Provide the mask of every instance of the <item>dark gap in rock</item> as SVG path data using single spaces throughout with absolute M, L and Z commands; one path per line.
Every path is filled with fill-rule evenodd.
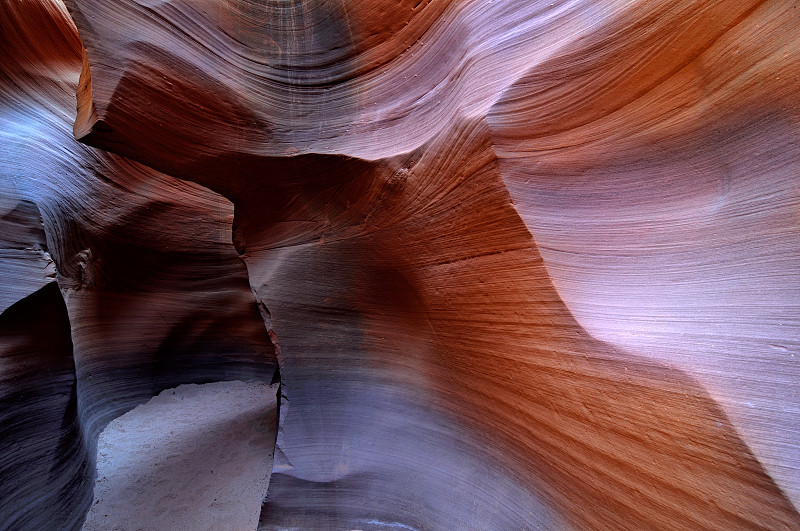
M 0 315 L 0 354 L 4 367 L 0 377 L 0 497 L 0 521 L 6 529 L 71 529 L 79 525 L 91 500 L 92 492 L 92 466 L 83 437 L 77 408 L 76 379 L 69 320 L 65 304 L 57 285 L 53 282 L 14 304 Z

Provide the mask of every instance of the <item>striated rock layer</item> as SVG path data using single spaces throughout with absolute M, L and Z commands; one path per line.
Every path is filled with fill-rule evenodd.
M 177 384 L 245 379 L 280 382 L 273 466 L 257 529 L 800 529 L 800 222 L 799 14 L 791 2 L 545 2 L 484 0 L 408 2 L 137 0 L 25 0 L 0 6 L 2 52 L 0 236 L 4 288 L 0 312 L 0 527 L 11 529 L 81 526 L 91 499 L 97 437 L 109 421 Z M 133 517 L 116 524 L 134 530 L 146 525 Z
M 1 106 L 3 205 L 10 205 L 4 218 L 26 228 L 13 231 L 3 238 L 11 249 L 24 249 L 30 259 L 28 284 L 4 278 L 14 289 L 43 287 L 10 306 L 0 349 L 3 413 L 0 465 L 0 527 L 11 529 L 70 529 L 80 527 L 92 498 L 96 438 L 108 422 L 163 390 L 180 384 L 241 379 L 273 380 L 276 366 L 274 351 L 248 286 L 246 272 L 231 243 L 231 203 L 201 187 L 182 182 L 126 159 L 76 143 L 71 133 L 81 62 L 81 43 L 63 4 L 15 1 L 1 6 L 4 52 Z

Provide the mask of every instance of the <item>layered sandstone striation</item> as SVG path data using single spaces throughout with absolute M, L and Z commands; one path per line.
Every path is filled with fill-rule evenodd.
M 163 391 L 181 384 L 253 379 L 280 404 L 269 432 L 276 442 L 269 487 L 265 486 L 257 529 L 793 529 L 800 527 L 800 221 L 799 15 L 792 2 L 698 2 L 360 1 L 195 1 L 26 0 L 2 5 L 1 69 L 0 237 L 4 291 L 0 300 L 0 473 L 0 523 L 10 530 L 81 526 L 92 498 L 98 435 L 109 422 Z M 132 529 L 164 527 L 133 511 L 113 524 Z

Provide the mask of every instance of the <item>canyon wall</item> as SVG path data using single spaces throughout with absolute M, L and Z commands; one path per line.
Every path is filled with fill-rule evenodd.
M 273 466 L 257 529 L 800 529 L 800 40 L 800 14 L 790 1 L 408 1 L 21 0 L 0 5 L 0 96 L 0 361 L 0 529 L 79 528 L 91 503 L 98 435 L 109 421 L 179 384 L 245 380 L 279 383 Z

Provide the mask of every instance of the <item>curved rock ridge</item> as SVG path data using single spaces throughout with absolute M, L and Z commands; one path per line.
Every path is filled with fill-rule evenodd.
M 3 501 L 0 507 L 0 518 L 5 529 L 75 528 L 83 518 L 83 511 L 75 509 L 86 507 L 91 499 L 91 485 L 88 480 L 89 454 L 82 434 L 77 406 L 76 374 L 67 311 L 57 285 L 53 282 L 15 303 L 0 314 L 0 358 L 3 368 L 0 383 L 0 491 Z
M 45 234 L 42 225 L 41 215 L 35 204 L 28 201 L 21 200 L 17 194 L 10 190 L 5 190 L 0 195 L 2 203 L 0 219 L 0 234 L 4 240 L 0 245 L 0 251 L 2 258 L 0 262 L 0 274 L 6 281 L 4 292 L 0 296 L 0 312 L 5 311 L 9 306 L 42 288 L 53 281 L 55 276 L 54 263 L 47 250 Z
M 627 39 L 597 37 L 597 46 L 589 55 L 583 45 L 564 50 L 564 54 L 516 82 L 488 114 L 506 183 L 522 217 L 535 236 L 558 292 L 579 321 L 595 336 L 627 350 L 666 362 L 692 374 L 718 401 L 752 450 L 796 507 L 800 504 L 800 454 L 794 450 L 800 431 L 800 346 L 798 338 L 800 231 L 795 214 L 799 200 L 798 94 L 800 35 L 792 29 L 800 23 L 796 6 L 788 2 L 730 3 L 680 6 L 695 21 L 665 37 L 658 33 L 627 31 Z M 580 102 L 569 95 L 570 86 L 559 82 L 563 72 L 582 87 Z M 636 10 L 617 30 L 636 27 Z M 622 48 L 635 45 L 648 53 L 630 54 Z M 669 15 L 670 24 L 683 18 Z
M 301 156 L 287 160 L 275 175 L 313 175 L 325 193 L 291 193 L 305 221 L 272 223 L 260 216 L 275 188 L 237 200 L 236 238 L 247 263 L 255 293 L 271 308 L 271 322 L 281 339 L 290 402 L 279 447 L 287 460 L 265 504 L 261 528 L 355 525 L 394 506 L 393 520 L 417 528 L 447 528 L 447 521 L 479 530 L 499 520 L 492 512 L 470 513 L 456 483 L 445 494 L 420 479 L 391 487 L 393 503 L 383 502 L 380 509 L 358 505 L 355 499 L 375 499 L 377 467 L 395 467 L 395 478 L 404 478 L 409 467 L 395 437 L 381 437 L 373 420 L 364 434 L 362 417 L 392 417 L 418 440 L 449 447 L 444 430 L 432 438 L 429 424 L 438 410 L 463 431 L 459 438 L 473 447 L 473 460 L 492 470 L 501 470 L 563 520 L 529 503 L 514 506 L 492 488 L 494 507 L 503 506 L 508 523 L 497 527 L 682 528 L 768 527 L 791 528 L 798 515 L 757 462 L 718 406 L 690 376 L 657 362 L 622 352 L 592 338 L 576 323 L 554 289 L 534 242 L 505 190 L 487 126 L 473 120 L 405 158 L 371 164 L 350 159 Z M 395 397 L 392 401 L 359 399 L 374 379 L 371 389 L 389 387 Z M 427 518 L 422 520 L 406 505 L 423 491 Z M 400 400 L 419 401 L 423 395 L 424 417 Z M 444 460 L 431 452 L 413 459 L 420 463 Z M 414 421 L 401 421 L 397 403 L 404 414 L 414 413 Z M 290 226 L 303 238 L 286 238 Z
M 3 185 L 2 249 L 3 263 L 3 295 L 11 303 L 1 315 L 7 321 L 0 355 L 3 428 L 0 438 L 2 529 L 79 528 L 92 497 L 96 438 L 104 426 L 111 420 L 163 390 L 181 384 L 243 379 L 273 380 L 277 366 L 273 348 L 248 285 L 246 271 L 231 243 L 232 206 L 227 200 L 199 186 L 180 181 L 123 158 L 79 144 L 72 135 L 81 62 L 81 42 L 64 6 L 56 2 L 24 1 L 0 5 L 3 50 L 6 60 L 0 68 L 0 169 Z
M 281 380 L 275 458 L 257 529 L 795 529 L 800 527 L 798 272 L 798 15 L 791 2 L 588 2 L 458 1 L 164 1 L 29 0 L 0 6 L 4 33 L 0 115 L 4 144 L 1 243 L 18 254 L 3 267 L 17 278 L 0 319 L 9 319 L 0 391 L 43 418 L 41 425 L 0 430 L 9 528 L 33 529 L 55 509 L 32 498 L 42 474 L 19 463 L 63 456 L 45 495 L 58 497 L 66 528 L 79 525 L 87 508 L 97 434 L 109 421 L 165 389 L 186 383 L 242 379 Z M 57 345 L 40 341 L 34 307 L 60 311 Z M 57 366 L 52 386 L 40 367 Z
M 209 3 L 186 1 L 108 3 L 99 1 L 66 1 L 81 31 L 93 80 L 80 91 L 76 135 L 90 143 L 135 157 L 170 173 L 183 172 L 197 164 L 214 164 L 217 176 L 236 155 L 279 156 L 295 153 L 336 153 L 371 159 L 397 155 L 417 148 L 463 116 L 482 116 L 509 86 L 524 73 L 607 20 L 617 20 L 622 3 L 587 8 L 582 2 L 474 1 L 415 0 L 398 2 L 282 1 Z M 168 157 L 144 140 L 155 135 L 172 154 Z

